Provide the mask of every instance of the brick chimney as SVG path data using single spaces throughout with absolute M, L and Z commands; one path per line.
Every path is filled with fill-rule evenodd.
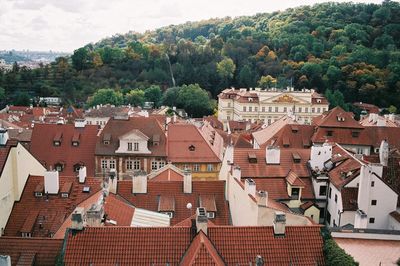
M 188 194 L 192 193 L 192 174 L 190 170 L 185 169 L 184 171 L 183 182 L 183 192 Z
M 285 213 L 281 212 L 275 212 L 275 215 L 273 223 L 274 235 L 277 236 L 285 236 L 286 217 Z
M 59 190 L 59 172 L 55 170 L 53 171 L 46 171 L 44 174 L 44 183 L 45 191 L 43 192 L 50 194 L 58 194 Z
M 254 180 L 250 178 L 249 178 L 245 180 L 245 192 L 248 194 L 252 195 L 254 198 L 256 195 L 256 184 Z
M 142 171 L 137 171 L 132 178 L 133 187 L 132 192 L 133 193 L 147 193 L 147 176 L 146 172 Z
M 75 230 L 83 230 L 84 224 L 84 208 L 82 207 L 77 207 L 72 214 L 71 221 L 72 219 L 72 223 L 71 228 Z
M 206 235 L 207 233 L 207 227 L 208 219 L 206 213 L 206 209 L 202 207 L 198 207 L 196 211 L 196 222 L 197 234 L 201 229 Z
M 117 174 L 115 169 L 111 169 L 109 175 L 109 180 L 108 178 L 109 186 L 109 191 L 112 193 L 116 194 L 117 192 L 117 187 L 118 183 L 117 178 Z

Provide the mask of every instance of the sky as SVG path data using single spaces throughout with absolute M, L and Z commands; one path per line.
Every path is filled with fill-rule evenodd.
M 253 15 L 257 13 L 272 12 L 302 5 L 310 5 L 321 2 L 328 2 L 320 0 L 222 0 L 127 0 L 0 0 L 0 50 L 8 50 L 57 51 L 70 52 L 89 43 L 95 42 L 118 33 L 122 34 L 131 31 L 142 32 L 173 24 L 179 24 L 188 21 L 197 21 L 205 19 L 228 16 L 233 17 L 244 15 Z M 360 0 L 355 2 L 381 3 L 381 0 L 372 0 L 364 1 Z

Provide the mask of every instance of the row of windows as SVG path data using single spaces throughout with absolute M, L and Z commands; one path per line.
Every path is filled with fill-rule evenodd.
M 258 108 L 256 105 L 253 110 L 253 106 L 243 106 L 243 112 L 258 112 Z M 316 112 L 319 113 L 326 111 L 326 108 L 322 108 L 318 107 L 319 108 L 310 108 L 312 114 Z M 280 108 L 277 106 L 273 108 L 272 106 L 268 107 L 268 112 L 273 112 L 274 109 L 274 112 L 279 112 Z M 303 108 L 302 107 L 298 107 L 297 110 L 298 113 L 302 113 L 303 112 Z M 304 113 L 308 113 L 309 111 L 309 107 L 305 107 L 304 109 Z M 262 107 L 261 110 L 261 112 L 266 112 L 267 108 L 266 107 Z M 288 111 L 287 107 L 283 107 L 283 111 L 284 113 Z
M 185 164 L 183 167 L 183 169 L 192 170 L 194 172 L 200 172 L 201 169 L 200 164 L 193 164 L 191 168 L 190 165 Z M 212 164 L 207 164 L 207 171 L 209 172 L 213 172 L 214 170 L 214 165 Z
M 97 119 L 96 124 L 97 125 L 104 125 L 108 122 L 104 121 L 98 121 Z M 92 125 L 92 121 L 87 121 L 88 126 L 89 125 Z
M 128 142 L 128 151 L 133 151 L 131 150 L 135 151 L 139 151 L 139 143 L 137 142 L 131 143 L 133 142 Z

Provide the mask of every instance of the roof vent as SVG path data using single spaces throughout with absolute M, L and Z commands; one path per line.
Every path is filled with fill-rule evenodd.
M 82 192 L 85 193 L 90 193 L 90 186 L 84 186 Z

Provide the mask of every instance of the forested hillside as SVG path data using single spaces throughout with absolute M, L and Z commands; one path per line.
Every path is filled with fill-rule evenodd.
M 196 83 L 215 97 L 224 87 L 285 87 L 292 84 L 296 89 L 312 88 L 324 93 L 326 89 L 342 91 L 346 102 L 361 101 L 373 103 L 383 107 L 394 105 L 400 108 L 400 3 L 391 1 L 384 1 L 381 5 L 371 4 L 327 3 L 308 6 L 267 14 L 259 14 L 247 17 L 215 19 L 166 27 L 140 34 L 132 32 L 124 35 L 116 35 L 76 50 L 70 58 L 58 58 L 53 64 L 34 70 L 23 69 L 16 66 L 8 73 L 0 72 L 0 85 L 5 91 L 5 97 L 15 102 L 21 101 L 25 94 L 47 96 L 61 96 L 72 102 L 86 102 L 88 96 L 101 88 L 111 88 L 124 95 L 136 88 L 144 89 L 157 84 L 163 91 L 170 87 Z

